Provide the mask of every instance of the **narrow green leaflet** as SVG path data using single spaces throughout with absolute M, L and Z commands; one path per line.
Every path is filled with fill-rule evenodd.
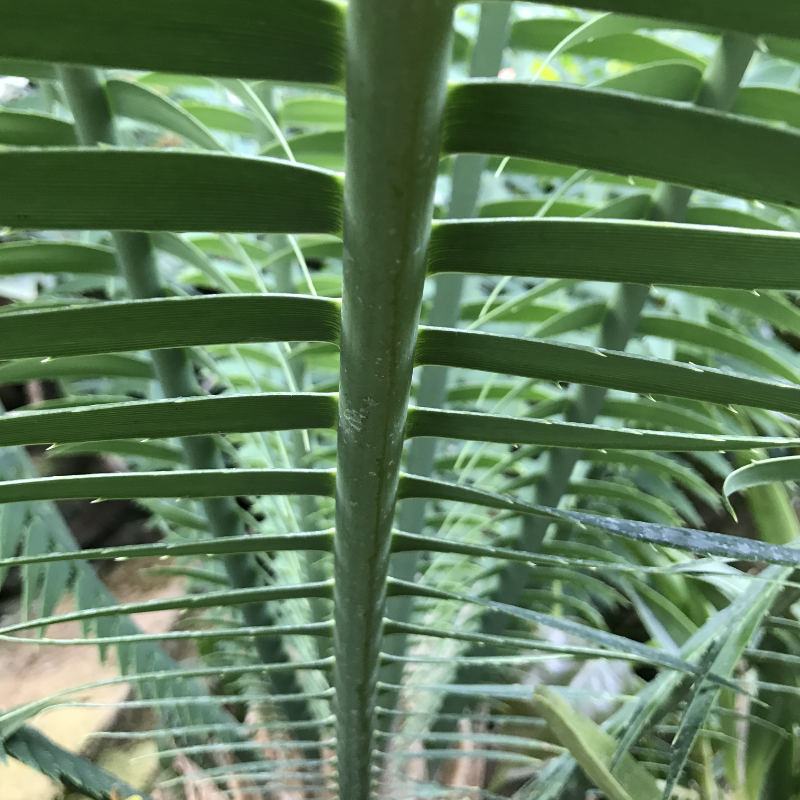
M 0 274 L 9 275 L 35 273 L 58 274 L 92 274 L 113 276 L 119 273 L 112 248 L 96 245 L 88 245 L 66 242 L 40 242 L 5 242 L 0 248 Z
M 638 332 L 643 335 L 657 336 L 674 341 L 692 344 L 729 354 L 759 366 L 768 373 L 795 383 L 800 383 L 800 375 L 788 362 L 755 343 L 748 337 L 708 324 L 702 324 L 688 320 L 651 315 L 643 315 L 637 327 Z
M 223 151 L 224 147 L 197 118 L 169 99 L 139 83 L 113 79 L 107 81 L 105 86 L 111 108 L 114 114 L 163 127 L 176 133 L 193 143 L 207 149 Z
M 446 591 L 416 583 L 388 578 L 388 589 L 390 596 L 403 595 L 453 600 L 476 605 L 535 624 L 554 628 L 570 635 L 579 637 L 602 647 L 608 647 L 625 656 L 691 674 L 697 674 L 698 668 L 678 657 L 659 649 L 564 618 L 538 612 L 529 609 L 466 594 Z
M 285 393 L 200 397 L 101 405 L 86 408 L 6 414 L 0 418 L 0 446 L 40 443 L 64 443 L 101 441 L 105 439 L 186 437 L 204 434 L 323 428 L 335 428 L 337 415 L 337 404 L 335 395 L 305 393 Z
M 297 161 L 328 170 L 343 171 L 344 167 L 344 130 L 329 130 L 320 132 L 301 134 L 290 138 L 287 143 Z M 278 159 L 283 159 L 287 157 L 282 143 L 277 140 L 262 150 L 260 155 Z
M 784 438 L 770 439 L 713 435 L 674 433 L 629 429 L 613 429 L 597 425 L 512 417 L 490 414 L 426 409 L 411 407 L 408 413 L 406 438 L 425 436 L 438 438 L 486 441 L 508 444 L 531 444 L 565 448 L 609 450 L 639 450 L 684 452 L 699 451 L 747 450 L 759 447 L 775 447 L 800 446 L 800 441 Z M 0 419 L 0 442 L 3 436 L 3 421 Z
M 800 480 L 800 456 L 789 456 L 765 459 L 757 461 L 733 471 L 726 479 L 723 486 L 723 492 L 726 497 L 743 490 L 775 483 L 794 481 Z
M 568 520 L 580 526 L 590 527 L 630 539 L 697 553 L 702 556 L 713 555 L 740 560 L 749 560 L 788 566 L 800 564 L 800 551 L 792 548 L 723 534 L 601 516 L 581 512 L 550 508 L 528 503 L 516 498 L 462 485 L 404 474 L 401 478 L 398 492 L 401 499 L 418 497 L 464 503 L 553 519 Z
M 278 121 L 282 127 L 321 126 L 327 128 L 344 129 L 345 123 L 345 103 L 342 99 L 321 98 L 307 98 L 289 99 L 281 106 L 278 112 Z
M 573 30 L 554 46 L 537 70 L 537 78 L 553 60 L 571 49 L 584 43 L 608 36 L 631 33 L 641 28 L 652 26 L 656 22 L 640 16 L 633 17 L 613 14 L 605 14 L 600 16 L 590 19 Z
M 692 206 L 687 209 L 683 222 L 700 225 L 710 225 L 724 227 L 732 227 L 786 231 L 785 227 L 765 219 L 765 218 L 730 208 L 718 206 Z
M 648 771 L 629 754 L 625 754 L 617 767 L 612 770 L 611 765 L 616 746 L 616 740 L 592 721 L 576 712 L 558 692 L 548 687 L 539 687 L 533 695 L 539 709 L 560 741 L 569 751 L 592 782 L 611 800 L 660 800 L 661 794 L 655 781 Z
M 161 442 L 126 440 L 100 440 L 92 442 L 50 446 L 46 451 L 46 455 L 51 458 L 77 454 L 104 453 L 137 458 L 146 458 L 173 464 L 184 464 L 185 456 L 181 448 Z
M 77 142 L 73 127 L 69 122 L 47 114 L 25 111 L 0 110 L 0 144 L 13 146 L 44 147 L 74 146 Z
M 621 33 L 601 37 L 571 45 L 566 51 L 574 55 L 595 58 L 611 58 L 637 64 L 671 60 L 683 60 L 693 62 L 702 69 L 704 61 L 695 54 L 648 36 L 632 33 Z M 519 19 L 512 24 L 509 37 L 509 47 L 516 50 L 549 51 L 582 25 L 578 19 L 537 17 L 529 19 Z
M 0 359 L 35 357 L 42 359 L 77 355 L 215 344 L 278 341 L 317 341 L 338 343 L 339 305 L 336 301 L 306 296 L 286 295 L 220 295 L 216 296 L 111 302 L 100 304 L 0 315 Z
M 148 498 L 201 498 L 246 495 L 304 495 L 333 496 L 335 477 L 333 470 L 223 470 L 193 470 L 141 473 L 119 473 L 28 479 L 0 482 L 0 504 L 34 500 L 95 499 L 102 500 Z
M 800 170 L 800 132 L 684 104 L 615 92 L 552 83 L 516 83 L 508 81 L 471 81 L 450 87 L 444 124 L 443 147 L 447 153 L 471 152 L 541 160 L 624 175 L 633 175 L 753 199 L 800 207 L 800 189 L 790 176 Z
M 800 128 L 800 92 L 789 89 L 771 86 L 746 86 L 739 89 L 733 112 L 774 121 L 784 122 L 796 128 Z
M 800 38 L 800 23 L 792 0 L 776 0 L 765 6 L 755 5 L 747 0 L 706 0 L 702 4 L 692 0 L 673 0 L 667 6 L 660 0 L 587 0 L 583 5 L 589 9 L 626 14 L 637 14 L 656 17 L 664 20 L 690 24 L 692 27 L 705 26 L 756 34 L 769 33 L 787 37 Z
M 256 138 L 256 124 L 254 119 L 247 114 L 227 108 L 212 105 L 195 100 L 185 100 L 180 103 L 180 107 L 207 128 L 235 134 L 248 138 Z
M 233 589 L 227 586 L 222 590 L 205 592 L 197 594 L 127 603 L 99 608 L 90 607 L 86 609 L 52 616 L 47 615 L 8 625 L 0 626 L 0 635 L 5 636 L 24 630 L 57 624 L 62 622 L 95 620 L 100 618 L 177 609 L 202 609 L 216 607 L 237 606 L 251 603 L 313 597 L 331 599 L 332 595 L 332 581 L 298 584 L 286 586 L 277 585 L 244 589 Z
M 285 550 L 290 551 L 310 551 L 331 552 L 333 547 L 333 531 L 320 531 L 318 532 L 282 534 L 257 534 L 196 541 L 160 543 L 149 545 L 132 545 L 61 552 L 51 552 L 38 556 L 14 556 L 0 559 L 0 563 L 4 568 L 19 567 L 34 563 L 52 563 L 68 561 L 87 561 L 112 557 L 121 559 L 207 555 L 214 556 L 243 553 Z M 154 507 L 160 513 L 165 504 L 147 501 L 142 504 L 148 507 Z M 17 505 L 2 507 L 2 514 L 12 514 Z M 178 511 L 189 513 L 173 506 Z M 530 554 L 521 554 L 528 558 Z
M 608 281 L 639 284 L 682 285 L 750 289 L 798 289 L 800 282 L 795 266 L 800 256 L 800 234 L 642 221 L 544 218 L 455 221 L 435 222 L 429 251 L 428 268 L 431 274 L 449 272 Z
M 0 744 L 14 758 L 26 765 L 69 787 L 74 788 L 93 800 L 126 800 L 130 799 L 151 800 L 150 796 L 145 794 L 87 760 L 57 745 L 31 726 L 23 726 Z
M 121 377 L 150 379 L 154 376 L 152 366 L 149 361 L 139 357 L 117 354 L 94 355 L 47 359 L 35 358 L 21 359 L 0 364 L 0 380 L 6 383 L 19 383 L 31 380 L 40 380 L 60 378 Z
M 341 226 L 341 179 L 332 173 L 275 159 L 210 154 L 181 151 L 47 149 L 33 152 L 12 151 L 0 153 L 0 224 L 28 230 L 76 229 L 153 230 L 309 233 L 339 233 Z
M 592 88 L 631 92 L 650 97 L 657 97 L 677 101 L 690 101 L 694 99 L 700 87 L 703 72 L 696 64 L 680 61 L 670 61 L 640 66 L 628 72 L 590 84 Z
M 491 334 L 422 327 L 417 346 L 417 363 L 445 366 L 563 382 L 572 382 L 643 394 L 660 394 L 724 404 L 736 404 L 792 413 L 800 413 L 800 389 L 794 385 L 744 377 L 714 369 L 593 348 Z
M 67 6 L 57 0 L 35 0 L 4 9 L 4 24 L 0 36 L 0 57 L 25 58 L 48 62 L 242 78 L 327 83 L 340 83 L 344 70 L 344 13 L 337 4 L 323 0 L 295 0 L 288 5 L 280 0 L 271 0 L 259 5 L 257 14 L 250 0 L 230 0 L 222 14 L 217 0 L 197 0 L 188 5 L 178 0 L 137 0 L 136 4 L 108 3 L 103 0 L 76 0 Z

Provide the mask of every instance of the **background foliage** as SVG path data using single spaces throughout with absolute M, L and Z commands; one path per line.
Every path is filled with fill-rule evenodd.
M 800 189 L 800 44 L 800 24 L 788 2 L 600 3 L 588 11 L 521 2 L 458 6 L 445 3 L 277 2 L 109 4 L 39 0 L 3 11 L 0 112 L 0 290 L 0 380 L 28 387 L 27 399 L 0 419 L 0 569 L 20 576 L 22 613 L 0 630 L 1 639 L 59 646 L 46 631 L 56 621 L 81 620 L 85 645 L 97 648 L 159 713 L 162 792 L 180 797 L 184 781 L 170 765 L 185 757 L 226 796 L 319 797 L 515 796 L 522 800 L 581 797 L 592 786 L 614 800 L 666 797 L 791 799 L 800 791 L 797 762 L 798 523 L 784 482 L 798 479 Z M 2 711 L 0 743 L 5 752 L 93 798 L 133 795 L 133 788 L 49 742 L 25 723 L 65 696 Z M 158 542 L 80 551 L 55 501 L 132 499 L 158 534 Z M 156 557 L 187 582 L 184 597 L 118 605 L 92 570 L 92 559 Z M 187 609 L 177 630 L 144 636 L 128 615 L 170 608 Z M 98 455 L 89 474 L 68 474 L 75 455 Z M 167 648 L 186 639 L 192 656 L 176 662 Z

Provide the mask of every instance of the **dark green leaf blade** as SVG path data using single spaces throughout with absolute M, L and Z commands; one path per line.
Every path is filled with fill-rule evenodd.
M 329 172 L 276 159 L 233 156 L 182 151 L 144 150 L 91 150 L 51 149 L 39 151 L 13 151 L 0 153 L 0 224 L 22 229 L 148 230 L 307 233 L 338 233 L 341 227 L 341 178 Z

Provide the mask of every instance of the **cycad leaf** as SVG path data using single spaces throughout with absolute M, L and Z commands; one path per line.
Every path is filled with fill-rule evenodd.
M 106 82 L 105 87 L 111 108 L 114 114 L 163 127 L 206 149 L 221 151 L 225 149 L 214 136 L 193 116 L 176 103 L 141 84 L 127 81 L 113 79 Z
M 636 330 L 643 335 L 658 336 L 670 340 L 692 344 L 729 354 L 758 366 L 767 372 L 783 378 L 794 383 L 800 383 L 800 375 L 790 364 L 754 342 L 745 336 L 713 326 L 681 319 L 650 315 L 643 315 Z
M 695 54 L 648 36 L 632 33 L 622 33 L 605 36 L 571 46 L 567 52 L 584 57 L 609 58 L 639 64 L 671 60 L 682 60 L 694 62 L 701 69 L 705 62 Z M 582 24 L 579 20 L 564 18 L 536 18 L 516 20 L 511 26 L 508 47 L 517 50 L 550 51 Z
M 794 13 L 795 9 L 790 0 L 778 0 L 766 6 L 755 6 L 747 0 L 712 0 L 699 4 L 691 0 L 675 0 L 666 6 L 659 0 L 589 0 L 583 5 L 592 9 L 627 14 L 639 14 L 656 17 L 668 21 L 684 22 L 694 26 L 705 26 L 756 34 L 771 33 L 783 36 L 800 38 L 800 21 Z
M 73 146 L 77 144 L 73 126 L 69 122 L 50 115 L 36 112 L 2 110 L 0 114 L 0 144 L 13 146 L 46 147 Z
M 800 456 L 789 456 L 783 457 L 771 458 L 753 462 L 730 473 L 724 482 L 723 491 L 726 497 L 736 492 L 755 487 L 776 483 L 800 480 Z
M 800 440 L 784 439 L 760 439 L 756 437 L 740 437 L 694 434 L 666 433 L 646 430 L 614 429 L 593 425 L 465 412 L 412 408 L 408 411 L 407 438 L 424 436 L 440 438 L 486 441 L 508 444 L 530 444 L 579 449 L 604 449 L 671 451 L 710 451 L 746 449 L 765 447 L 792 446 L 793 442 L 800 444 Z M 3 422 L 0 420 L 0 441 L 3 441 Z
M 650 97 L 655 97 L 678 101 L 690 101 L 696 96 L 702 80 L 702 71 L 695 63 L 680 61 L 669 61 L 641 66 L 620 75 L 616 75 L 591 84 L 591 88 L 630 92 Z
M 291 551 L 304 550 L 326 552 L 331 552 L 333 547 L 333 531 L 316 532 L 289 534 L 256 534 L 237 537 L 233 536 L 222 539 L 163 543 L 148 545 L 134 545 L 50 553 L 34 557 L 21 556 L 4 558 L 0 563 L 4 566 L 23 566 L 29 563 L 51 563 L 71 561 L 83 561 L 113 557 L 120 559 L 206 555 L 210 556 L 243 553 L 286 550 Z M 160 514 L 165 505 L 156 501 L 142 501 L 143 506 L 155 508 Z M 16 506 L 11 505 L 1 508 L 3 512 Z M 178 512 L 184 510 L 174 506 Z
M 30 767 L 65 785 L 95 800 L 121 800 L 125 798 L 151 800 L 149 796 L 135 789 L 124 781 L 109 773 L 87 760 L 58 746 L 34 728 L 23 726 L 10 736 L 2 743 L 9 755 Z
M 609 281 L 641 284 L 686 285 L 748 289 L 800 289 L 800 280 L 792 266 L 800 254 L 800 234 L 637 221 L 544 218 L 525 220 L 515 219 L 436 222 L 427 259 L 430 274 L 450 272 Z
M 653 21 L 640 17 L 626 16 L 611 14 L 604 14 L 587 21 L 568 33 L 563 39 L 556 44 L 537 70 L 537 77 L 556 58 L 581 44 L 608 36 L 630 33 L 644 27 L 652 27 Z
M 131 438 L 169 438 L 202 434 L 324 428 L 334 428 L 336 423 L 337 405 L 334 395 L 287 393 L 279 394 L 216 396 L 100 405 L 86 408 L 11 414 L 0 417 L 0 446 L 53 442 L 59 444 Z
M 19 383 L 31 380 L 42 380 L 58 378 L 112 377 L 121 377 L 149 379 L 153 377 L 153 371 L 150 362 L 135 356 L 116 354 L 68 357 L 46 360 L 39 358 L 21 359 L 0 364 L 0 380 L 4 383 Z
M 326 470 L 193 470 L 146 473 L 121 473 L 26 479 L 0 483 L 0 504 L 32 500 L 77 499 L 126 499 L 166 497 L 171 498 L 198 498 L 246 495 L 288 494 L 332 496 L 334 489 L 334 473 Z
M 733 109 L 734 113 L 752 116 L 769 120 L 784 122 L 796 128 L 800 128 L 800 93 L 793 90 L 771 86 L 748 86 L 740 88 Z
M 113 250 L 107 247 L 96 245 L 87 245 L 65 242 L 40 242 L 14 242 L 4 243 L 0 248 L 0 275 L 11 275 L 32 273 L 117 275 L 118 271 Z
M 738 560 L 751 560 L 780 565 L 800 565 L 800 550 L 729 535 L 595 515 L 581 512 L 550 508 L 525 502 L 516 498 L 467 486 L 402 474 L 398 491 L 400 499 L 419 497 L 465 503 L 548 518 L 566 520 L 626 538 L 692 552 L 702 556 L 715 555 Z
M 648 771 L 631 756 L 626 754 L 617 768 L 612 770 L 611 763 L 616 747 L 615 740 L 592 721 L 576 712 L 555 690 L 540 686 L 533 695 L 538 707 L 559 740 L 570 752 L 591 781 L 612 800 L 660 800 L 661 796 L 655 781 Z
M 504 81 L 471 81 L 450 88 L 444 127 L 444 150 L 449 153 L 470 152 L 538 159 L 625 175 L 634 175 L 754 199 L 800 207 L 800 191 L 787 175 L 800 168 L 800 131 L 780 130 L 767 124 L 683 104 L 619 93 L 552 83 L 527 84 Z
M 0 152 L 0 224 L 26 229 L 77 229 L 152 230 L 312 233 L 338 233 L 341 226 L 341 181 L 338 176 L 312 167 L 290 164 L 281 160 L 189 152 L 51 149 L 35 152 Z
M 643 394 L 660 394 L 724 404 L 736 404 L 792 413 L 800 413 L 800 389 L 791 384 L 742 377 L 719 370 L 609 351 L 543 341 L 469 332 L 423 327 L 420 332 L 417 348 L 417 363 L 438 365 L 565 382 L 572 382 Z
M 0 315 L 0 359 L 35 357 L 42 359 L 145 349 L 155 349 L 214 344 L 278 341 L 317 341 L 338 343 L 339 327 L 339 303 L 328 299 L 291 295 L 220 295 L 214 296 L 115 302 Z
M 177 0 L 143 0 L 134 4 L 109 4 L 101 0 L 78 0 L 67 8 L 57 0 L 37 0 L 4 11 L 6 23 L 0 36 L 0 56 L 35 59 L 39 61 L 206 75 L 305 82 L 338 83 L 344 74 L 344 16 L 340 7 L 325 0 L 297 0 L 288 6 L 279 0 L 266 3 L 236 0 L 227 5 L 223 16 L 216 0 L 198 0 L 189 6 Z

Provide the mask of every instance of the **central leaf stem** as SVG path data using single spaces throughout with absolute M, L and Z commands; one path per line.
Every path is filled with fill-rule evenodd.
M 337 713 L 337 753 L 341 798 L 366 800 L 371 792 L 376 696 L 386 598 L 386 582 L 406 414 L 425 273 L 425 263 L 438 161 L 454 3 L 450 0 L 350 0 L 347 23 L 347 115 L 340 399 L 339 411 L 335 557 L 335 678 Z

